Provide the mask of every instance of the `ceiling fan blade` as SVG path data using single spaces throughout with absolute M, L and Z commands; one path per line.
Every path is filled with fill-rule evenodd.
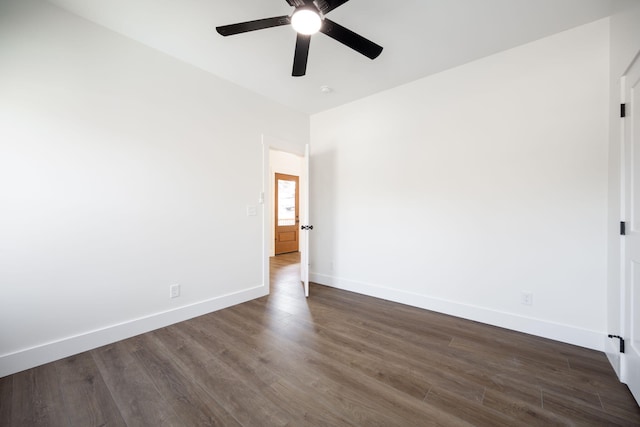
M 286 25 L 290 24 L 290 17 L 285 15 L 277 17 L 261 19 L 234 24 L 216 27 L 217 32 L 223 36 L 227 36 L 258 30 Z
M 297 36 L 296 43 L 294 59 L 292 75 L 296 77 L 303 76 L 306 74 L 306 70 L 309 51 L 311 36 L 307 35 L 298 34 Z
M 371 59 L 374 59 L 379 56 L 383 49 L 383 47 L 336 23 L 326 18 L 325 17 L 320 31 L 328 36 L 366 56 Z
M 328 8 L 326 10 L 322 10 L 322 12 L 326 14 L 327 13 L 335 9 L 340 6 L 349 1 L 350 0 L 326 0 L 324 1 L 328 4 Z

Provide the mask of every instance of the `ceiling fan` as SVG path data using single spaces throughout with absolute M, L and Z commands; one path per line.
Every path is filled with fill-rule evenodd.
M 373 60 L 381 54 L 383 48 L 375 43 L 344 27 L 326 18 L 326 14 L 350 0 L 286 0 L 289 5 L 295 8 L 291 15 L 280 16 L 216 27 L 217 32 L 223 36 L 228 36 L 253 31 L 286 25 L 292 25 L 297 34 L 292 76 L 304 76 L 306 72 L 311 35 L 319 31 L 351 48 Z

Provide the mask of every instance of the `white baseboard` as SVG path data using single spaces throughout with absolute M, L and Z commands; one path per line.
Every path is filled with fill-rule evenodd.
M 604 333 L 595 331 L 578 328 L 568 325 L 522 316 L 517 314 L 493 310 L 486 308 L 395 289 L 364 283 L 347 280 L 328 275 L 316 273 L 310 273 L 310 281 L 320 284 L 395 302 L 500 327 L 579 346 L 605 352 Z
M 76 354 L 170 325 L 267 295 L 268 287 L 261 285 L 255 287 L 177 308 L 98 329 L 52 342 L 0 356 L 0 378 Z

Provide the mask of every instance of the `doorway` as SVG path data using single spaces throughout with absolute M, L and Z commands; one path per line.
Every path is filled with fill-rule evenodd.
M 263 136 L 264 158 L 264 196 L 265 214 L 264 233 L 265 253 L 264 264 L 267 289 L 274 290 L 271 281 L 283 278 L 281 273 L 277 273 L 275 278 L 272 266 L 276 265 L 278 269 L 282 272 L 283 263 L 287 265 L 286 284 L 296 289 L 291 291 L 298 295 L 302 289 L 302 296 L 308 295 L 308 267 L 303 269 L 303 258 L 307 263 L 308 243 L 308 232 L 300 229 L 308 213 L 307 207 L 308 181 L 308 148 L 283 141 Z M 280 193 L 283 187 L 278 188 L 278 181 L 288 181 L 293 183 L 286 183 L 284 191 L 289 193 L 288 202 L 278 206 L 278 200 L 276 196 L 276 189 Z M 291 197 L 291 189 L 295 186 L 298 194 Z M 279 219 L 276 209 L 286 214 Z M 279 227 L 293 227 L 288 230 Z M 276 241 L 280 242 L 276 250 Z M 282 220 L 278 227 L 278 219 Z
M 275 220 L 274 235 L 275 255 L 279 255 L 287 253 L 299 252 L 299 176 L 277 173 L 276 171 L 274 187 L 275 192 L 274 213 Z

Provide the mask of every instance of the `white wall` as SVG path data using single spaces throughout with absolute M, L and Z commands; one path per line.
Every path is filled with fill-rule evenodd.
M 605 19 L 444 72 L 311 117 L 311 221 L 314 225 L 311 255 L 313 281 L 601 350 L 606 329 L 606 256 L 609 20 Z M 520 304 L 523 290 L 534 293 L 532 306 Z
M 290 110 L 45 3 L 31 0 L 0 2 L 0 290 L 0 376 L 265 294 L 263 271 L 263 220 L 260 208 L 257 216 L 247 216 L 247 206 L 257 205 L 263 186 L 263 133 L 303 145 L 309 140 L 309 117 Z M 180 283 L 182 297 L 169 300 L 169 284 Z
M 628 331 L 624 331 L 622 315 L 622 304 L 628 304 L 629 300 L 621 301 L 622 284 L 621 269 L 621 238 L 619 234 L 619 223 L 623 217 L 621 211 L 621 143 L 622 134 L 621 129 L 622 121 L 619 116 L 621 99 L 620 90 L 620 78 L 624 75 L 627 68 L 640 50 L 640 3 L 632 0 L 620 5 L 611 18 L 610 112 L 609 183 L 608 252 L 608 327 L 607 332 L 629 338 Z M 621 375 L 619 344 L 617 340 L 607 340 L 606 350 L 610 360 L 617 374 Z

